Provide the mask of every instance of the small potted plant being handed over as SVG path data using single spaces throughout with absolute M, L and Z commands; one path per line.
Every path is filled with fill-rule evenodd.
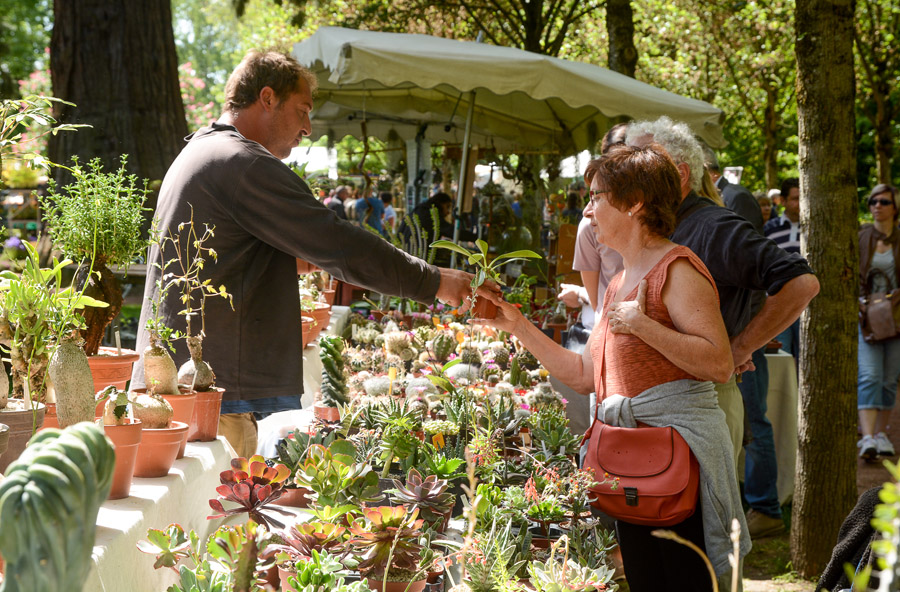
M 147 246 L 142 227 L 145 209 L 143 205 L 148 192 L 146 179 L 140 188 L 135 176 L 126 174 L 127 155 L 122 155 L 119 170 L 104 173 L 102 161 L 96 157 L 83 168 L 76 159 L 71 169 L 75 180 L 59 190 L 51 180 L 48 194 L 40 198 L 50 235 L 55 245 L 67 256 L 79 263 L 75 281 L 76 287 L 86 295 L 107 303 L 107 308 L 94 308 L 84 311 L 85 326 L 81 332 L 85 352 L 89 357 L 97 392 L 112 383 L 124 390 L 138 355 L 134 351 L 100 347 L 107 327 L 120 313 L 123 301 L 121 285 L 109 266 L 128 266 Z
M 448 240 L 439 240 L 432 243 L 430 247 L 447 249 L 458 253 L 466 257 L 469 264 L 474 265 L 476 270 L 471 283 L 473 308 L 472 315 L 478 318 L 493 319 L 496 315 L 496 305 L 484 298 L 476 299 L 476 291 L 488 278 L 501 285 L 506 285 L 499 273 L 499 268 L 507 263 L 529 259 L 540 259 L 542 256 L 530 250 L 518 250 L 498 255 L 489 261 L 488 256 L 488 244 L 480 239 L 475 242 L 479 251 L 470 251 Z

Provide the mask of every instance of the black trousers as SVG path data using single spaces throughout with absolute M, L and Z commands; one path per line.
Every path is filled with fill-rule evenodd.
M 623 559 L 625 574 L 631 592 L 711 592 L 713 588 L 710 574 L 700 556 L 690 548 L 674 541 L 656 537 L 651 534 L 656 529 L 670 530 L 705 550 L 701 509 L 699 501 L 693 516 L 678 524 L 670 527 L 659 527 L 630 524 L 620 520 L 616 520 L 616 532 Z

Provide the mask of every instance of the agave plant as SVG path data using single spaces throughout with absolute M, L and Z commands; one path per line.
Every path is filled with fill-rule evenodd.
M 383 506 L 366 509 L 364 513 L 364 520 L 357 520 L 349 527 L 353 536 L 347 543 L 347 550 L 360 560 L 357 569 L 369 577 L 382 578 L 391 570 L 401 570 L 409 572 L 417 572 L 420 568 L 420 556 L 422 548 L 418 541 L 423 523 L 423 519 L 418 519 L 418 509 L 409 510 L 405 505 L 395 507 Z
M 386 491 L 396 502 L 410 505 L 413 509 L 417 509 L 426 523 L 432 524 L 444 519 L 447 513 L 452 510 L 455 500 L 453 495 L 448 490 L 448 482 L 433 475 L 424 478 L 414 467 L 408 471 L 405 486 L 399 480 L 393 479 L 394 489 Z
M 568 559 L 568 541 L 563 538 L 552 546 L 550 555 L 546 562 L 533 561 L 528 564 L 529 581 L 537 592 L 594 592 L 614 590 L 618 588 L 613 582 L 614 569 L 604 564 L 596 568 L 582 566 L 573 559 Z M 565 541 L 566 549 L 564 557 L 556 558 L 557 547 Z
M 219 514 L 209 515 L 208 520 L 245 513 L 256 523 L 264 525 L 270 530 L 274 528 L 283 528 L 283 524 L 262 512 L 264 508 L 267 512 L 275 512 L 285 515 L 293 515 L 289 512 L 276 508 L 264 507 L 282 496 L 290 470 L 284 465 L 278 464 L 273 467 L 268 467 L 263 457 L 256 455 L 248 459 L 240 457 L 231 460 L 232 469 L 220 473 L 221 485 L 215 489 L 220 497 L 209 500 L 209 506 Z M 226 510 L 223 505 L 223 500 L 238 504 L 237 508 Z

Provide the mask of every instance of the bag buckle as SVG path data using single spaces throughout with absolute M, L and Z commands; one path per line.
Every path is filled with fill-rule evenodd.
M 625 487 L 624 491 L 626 503 L 627 506 L 638 506 L 638 491 L 636 487 Z

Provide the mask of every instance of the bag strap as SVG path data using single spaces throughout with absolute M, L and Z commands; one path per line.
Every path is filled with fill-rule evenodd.
M 600 350 L 601 354 L 599 362 L 599 367 L 596 375 L 603 379 L 603 373 L 605 358 L 605 351 L 606 337 L 609 323 L 607 311 L 602 311 L 602 317 L 598 322 L 603 324 L 598 332 L 600 341 Z M 595 420 L 600 422 L 599 415 L 601 401 L 597 398 L 595 406 Z

